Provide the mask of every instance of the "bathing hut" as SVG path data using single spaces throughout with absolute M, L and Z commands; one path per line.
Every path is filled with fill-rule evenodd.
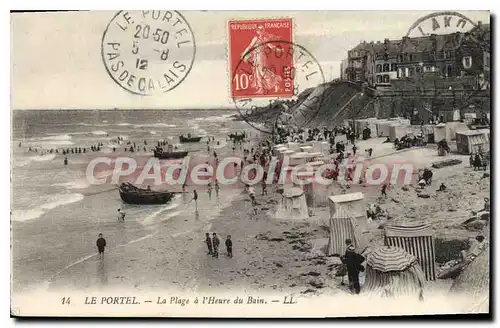
M 433 143 L 435 142 L 434 137 L 434 126 L 429 124 L 428 125 L 424 125 L 421 127 L 421 131 L 425 142 L 429 143 Z
M 346 212 L 355 220 L 356 226 L 362 233 L 366 230 L 367 226 L 366 207 L 365 209 L 364 197 L 362 192 L 358 192 L 346 194 L 336 195 L 328 197 L 330 210 L 330 216 L 342 208 Z
M 295 142 L 288 142 L 287 145 L 289 149 L 297 152 L 300 151 L 300 144 Z
M 384 245 L 399 247 L 418 258 L 419 264 L 424 271 L 426 280 L 436 280 L 435 247 L 433 232 L 430 224 L 420 224 L 418 225 L 395 225 L 385 226 L 384 231 L 385 236 L 384 241 Z
M 380 121 L 376 122 L 377 136 L 380 137 L 388 137 L 390 132 L 389 131 L 389 126 L 392 124 L 394 124 L 394 122 L 383 120 L 378 120 Z
M 275 156 L 279 156 L 280 153 L 284 151 L 288 150 L 288 148 L 284 146 L 279 146 L 281 147 L 275 147 L 273 150 L 273 155 Z
M 290 155 L 289 160 L 289 165 L 292 166 L 302 165 L 306 164 L 307 153 L 301 152 L 300 152 Z
M 282 196 L 282 203 L 278 208 L 277 217 L 287 219 L 297 220 L 306 219 L 309 217 L 308 209 L 304 193 L 301 188 L 291 187 L 293 188 L 285 188 Z
M 321 159 L 325 156 L 322 153 L 318 152 L 311 152 L 313 153 L 308 153 L 306 156 L 306 161 L 309 162 L 316 161 Z
M 450 289 L 450 294 L 459 294 L 466 295 L 470 302 L 468 306 L 468 312 L 489 312 L 489 292 L 491 287 L 489 278 L 490 270 L 489 249 L 486 249 L 475 258 L 458 276 L 453 283 Z
M 366 264 L 365 281 L 362 291 L 363 294 L 388 298 L 408 297 L 417 300 L 423 300 L 423 293 L 425 281 L 424 275 L 416 257 L 398 247 L 388 246 L 382 246 L 377 248 L 367 256 Z
M 435 126 L 434 127 L 434 141 L 437 143 L 442 140 L 450 141 L 451 140 L 448 134 L 448 132 L 447 125 L 443 123 L 440 123 Z
M 451 140 L 456 140 L 456 132 L 458 131 L 462 131 L 469 130 L 469 129 L 466 124 L 467 123 L 461 122 L 447 122 L 446 125 L 448 132 L 447 132 L 450 139 Z
M 410 127 L 406 125 L 402 125 L 398 123 L 397 124 L 393 124 L 389 125 L 389 136 L 391 141 L 393 141 L 397 138 L 399 140 L 410 132 Z
M 344 256 L 346 248 L 345 239 L 351 239 L 356 249 L 360 252 L 366 247 L 366 243 L 362 242 L 362 233 L 357 226 L 357 222 L 353 215 L 343 208 L 342 207 L 333 213 L 330 211 L 330 228 L 327 252 L 327 256 Z
M 313 147 L 311 146 L 301 145 L 300 148 L 301 152 L 309 153 L 313 152 Z
M 463 131 L 456 131 L 456 137 L 457 151 L 461 154 L 471 154 L 479 152 L 481 150 L 485 152 L 489 151 L 489 130 L 467 130 Z
M 295 151 L 287 149 L 288 150 L 282 150 L 278 155 L 278 159 L 281 161 L 283 161 L 285 157 L 288 157 L 295 153 Z
M 310 208 L 314 206 L 314 182 L 313 184 L 314 177 L 314 173 L 311 169 L 311 171 L 305 171 L 297 172 L 292 182 L 294 187 L 302 189 L 304 193 L 306 201 L 307 207 Z

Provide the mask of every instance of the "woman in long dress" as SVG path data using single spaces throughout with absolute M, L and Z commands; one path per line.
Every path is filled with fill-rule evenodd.
M 277 47 L 269 42 L 274 41 L 278 41 L 279 37 L 266 32 L 264 30 L 263 26 L 259 25 L 256 30 L 257 35 L 253 37 L 250 43 L 246 48 L 241 55 L 241 59 L 247 61 L 252 67 L 253 73 L 253 77 L 251 80 L 251 86 L 255 89 L 257 94 L 265 94 L 267 92 L 272 90 L 274 93 L 278 93 L 281 89 L 281 85 L 282 77 L 277 74 L 270 69 L 268 63 L 268 56 L 265 54 L 267 49 L 273 50 Z

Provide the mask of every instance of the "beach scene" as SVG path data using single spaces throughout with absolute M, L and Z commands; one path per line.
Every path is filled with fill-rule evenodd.
M 260 12 L 242 12 L 238 19 L 226 12 L 120 11 L 116 13 L 57 13 L 15 16 L 16 49 L 30 49 L 60 21 L 68 26 L 87 19 L 86 40 L 101 40 L 101 50 L 82 55 L 69 32 L 65 55 L 52 65 L 61 78 L 53 79 L 43 66 L 35 77 L 23 52 L 13 58 L 14 78 L 11 129 L 11 291 L 14 313 L 22 315 L 240 317 L 250 308 L 255 317 L 313 317 L 490 313 L 490 212 L 491 208 L 490 29 L 488 12 L 402 12 L 393 19 L 399 23 L 373 32 L 353 30 L 333 22 L 325 36 L 317 32 L 315 21 L 348 20 L 344 13 L 299 12 L 273 19 Z M 79 62 L 70 69 L 84 82 L 99 67 L 95 83 L 78 84 L 61 63 Z M 21 76 L 30 85 L 45 75 L 47 91 L 19 86 Z M 33 305 L 41 295 L 52 295 L 53 310 Z M 199 28 L 210 21 L 224 25 L 199 37 Z M 337 37 L 339 48 L 328 57 L 324 43 Z M 43 47 L 41 56 L 48 58 L 61 41 L 52 40 L 52 47 Z M 46 24 L 30 38 L 24 31 L 37 22 Z M 364 21 L 381 19 L 384 11 L 371 15 L 359 14 Z M 435 26 L 443 20 L 457 25 L 455 31 Z M 419 28 L 439 31 L 423 36 L 410 33 Z M 334 27 L 345 28 L 344 36 L 335 34 Z M 135 312 L 120 305 L 137 304 Z M 353 41 L 357 34 L 368 41 Z M 227 31 L 228 43 L 220 42 Z M 87 307 L 106 304 L 114 307 Z

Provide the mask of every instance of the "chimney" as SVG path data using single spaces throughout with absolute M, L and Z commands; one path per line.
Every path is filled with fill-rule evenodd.
M 389 43 L 389 39 L 387 38 L 385 38 L 384 41 L 385 44 Z

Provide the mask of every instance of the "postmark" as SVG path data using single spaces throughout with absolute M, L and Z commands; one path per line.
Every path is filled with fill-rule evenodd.
M 122 88 L 134 94 L 145 96 L 162 94 L 174 89 L 184 81 L 191 70 L 194 61 L 196 50 L 194 35 L 189 24 L 183 16 L 177 11 L 153 10 L 149 11 L 119 11 L 108 24 L 103 34 L 101 53 L 105 67 L 110 77 Z
M 262 132 L 271 134 L 278 120 L 285 124 L 291 124 L 297 127 L 302 127 L 312 120 L 317 114 L 323 100 L 323 94 L 315 92 L 316 88 L 325 82 L 323 71 L 318 61 L 305 47 L 292 42 L 279 40 L 280 41 L 269 41 L 256 45 L 243 54 L 233 71 L 231 76 L 232 80 L 243 74 L 249 75 L 249 79 L 254 79 L 256 75 L 263 73 L 272 75 L 284 83 L 288 93 L 284 95 L 274 92 L 274 88 L 265 87 L 263 93 L 257 96 L 233 97 L 233 100 L 240 115 L 247 123 Z M 267 125 L 255 124 L 253 118 L 260 116 L 266 117 L 267 112 L 279 112 L 275 121 L 266 120 Z M 245 58 L 252 58 L 256 56 L 262 56 L 258 64 L 246 61 Z M 266 63 L 261 66 L 261 62 Z
M 486 91 L 489 87 L 489 78 L 485 76 L 485 71 L 489 72 L 490 40 L 490 31 L 484 25 L 474 21 L 460 13 L 452 11 L 443 11 L 432 13 L 420 18 L 410 26 L 406 35 L 401 42 L 398 65 L 401 69 L 401 73 L 405 77 L 427 73 L 449 78 L 466 75 L 471 76 L 477 76 L 477 80 L 468 90 L 455 90 L 464 93 L 461 100 L 461 104 L 456 104 L 454 108 L 462 110 L 469 107 L 475 102 L 477 97 L 485 97 Z M 420 76 L 424 78 L 425 74 Z
M 420 18 L 410 26 L 402 43 L 402 52 L 409 46 L 418 46 L 418 43 L 423 42 L 424 38 L 436 35 L 447 35 L 449 36 L 440 42 L 444 44 L 447 49 L 458 49 L 467 40 L 466 33 L 470 32 L 473 29 L 478 29 L 479 27 L 476 23 L 461 13 L 450 11 L 443 11 L 429 14 Z

